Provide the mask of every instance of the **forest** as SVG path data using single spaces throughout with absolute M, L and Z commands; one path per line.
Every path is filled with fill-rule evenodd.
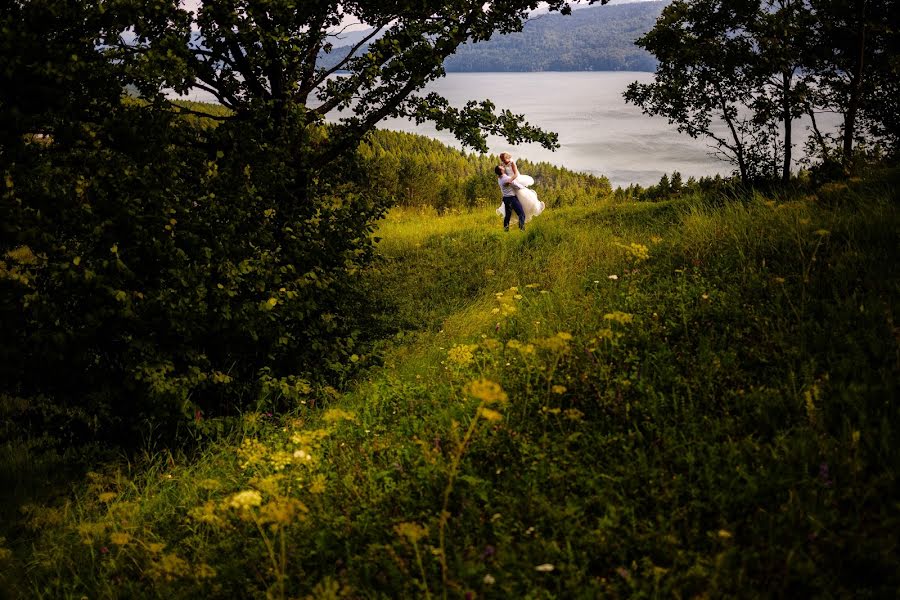
M 551 13 L 536 15 L 528 20 L 521 31 L 498 36 L 476 44 L 463 44 L 443 62 L 447 72 L 520 72 L 555 71 L 653 71 L 656 65 L 654 55 L 634 45 L 634 40 L 650 31 L 666 2 L 638 2 L 629 4 L 581 7 L 568 16 Z M 351 46 L 339 46 L 330 55 L 321 55 L 321 64 L 329 65 L 350 50 Z

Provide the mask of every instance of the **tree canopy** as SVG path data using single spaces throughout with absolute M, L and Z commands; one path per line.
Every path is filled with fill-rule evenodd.
M 897 2 L 820 2 L 800 0 L 676 0 L 664 9 L 655 27 L 636 42 L 660 60 L 653 83 L 630 85 L 624 98 L 643 108 L 646 113 L 665 116 L 685 134 L 711 139 L 717 152 L 735 165 L 744 183 L 778 175 L 787 181 L 792 167 L 793 122 L 803 114 L 812 120 L 813 141 L 825 162 L 837 155 L 846 170 L 854 157 L 854 144 L 861 142 L 862 149 L 896 152 L 900 139 L 896 126 L 897 96 L 891 93 L 897 84 L 897 31 L 891 24 L 900 19 Z M 829 110 L 843 114 L 840 148 L 835 152 L 817 127 L 815 116 Z

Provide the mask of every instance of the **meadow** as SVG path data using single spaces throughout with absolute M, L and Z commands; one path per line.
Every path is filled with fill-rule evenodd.
M 372 294 L 390 310 L 384 318 L 391 332 L 370 355 L 353 355 L 363 374 L 344 389 L 312 388 L 290 414 L 245 413 L 234 431 L 200 442 L 193 455 L 147 448 L 142 456 L 98 465 L 54 501 L 20 506 L 0 548 L 0 580 L 9 598 L 418 598 L 895 597 L 900 591 L 900 484 L 900 406 L 897 402 L 900 361 L 897 171 L 882 171 L 863 178 L 771 194 L 687 195 L 658 202 L 597 202 L 548 210 L 521 232 L 504 233 L 492 208 L 472 212 L 396 209 L 378 227 L 380 259 L 368 275 Z

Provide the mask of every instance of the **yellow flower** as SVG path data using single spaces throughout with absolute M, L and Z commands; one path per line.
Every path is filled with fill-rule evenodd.
M 604 315 L 603 319 L 623 324 L 627 324 L 633 322 L 633 314 L 625 313 L 621 311 L 614 311 Z
M 564 394 L 567 390 L 568 389 L 564 386 L 560 385 L 553 385 L 551 389 L 553 393 L 558 394 Z
M 326 477 L 322 474 L 317 474 L 313 478 L 309 488 L 310 493 L 315 494 L 321 494 L 325 492 L 326 488 Z
M 579 420 L 583 417 L 584 413 L 576 408 L 565 409 L 564 413 L 565 417 L 570 420 L 575 421 Z
M 247 510 L 251 508 L 260 506 L 262 502 L 261 494 L 255 490 L 246 490 L 233 494 L 228 501 L 228 506 L 240 510 Z
M 476 344 L 469 345 L 461 344 L 453 345 L 453 348 L 448 351 L 448 357 L 451 362 L 460 367 L 465 367 L 474 362 L 474 354 L 478 347 Z
M 131 535 L 125 532 L 115 532 L 110 535 L 110 540 L 112 544 L 119 546 L 123 546 L 127 544 L 131 539 Z
M 98 497 L 101 502 L 108 503 L 115 499 L 119 495 L 114 492 L 105 492 L 98 495 Z
M 635 243 L 631 243 L 628 245 L 617 243 L 616 245 L 625 250 L 627 254 L 633 258 L 636 262 L 639 261 L 649 259 L 649 251 L 648 247 L 642 244 Z
M 342 409 L 335 408 L 329 409 L 323 414 L 323 420 L 332 423 L 338 422 L 343 420 L 352 421 L 356 421 L 356 418 L 354 414 Z
M 466 385 L 465 389 L 465 393 L 488 404 L 496 402 L 501 403 L 505 403 L 509 400 L 507 395 L 498 383 L 483 378 L 475 380 Z
M 403 522 L 395 525 L 394 529 L 397 534 L 414 544 L 424 538 L 428 537 L 428 529 L 424 526 L 414 522 Z
M 200 480 L 197 484 L 201 489 L 210 490 L 215 490 L 220 488 L 221 484 L 218 480 L 210 478 Z
M 488 421 L 494 422 L 502 420 L 502 414 L 496 411 L 485 407 L 481 407 L 478 412 L 479 416 L 483 418 Z
M 301 512 L 305 513 L 309 510 L 305 505 L 295 498 L 280 498 L 280 499 L 269 502 L 260 509 L 260 521 L 271 525 L 282 526 L 291 524 Z

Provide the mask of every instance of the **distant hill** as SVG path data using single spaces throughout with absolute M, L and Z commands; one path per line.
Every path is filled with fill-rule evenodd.
M 464 45 L 445 61 L 445 69 L 449 72 L 619 71 L 654 71 L 657 63 L 652 55 L 634 45 L 633 41 L 651 29 L 667 1 L 646 1 L 580 8 L 567 17 L 554 13 L 535 15 L 525 26 L 522 32 L 498 36 L 486 42 Z M 322 57 L 322 65 L 334 64 L 335 58 L 343 56 L 349 51 L 349 45 Z

